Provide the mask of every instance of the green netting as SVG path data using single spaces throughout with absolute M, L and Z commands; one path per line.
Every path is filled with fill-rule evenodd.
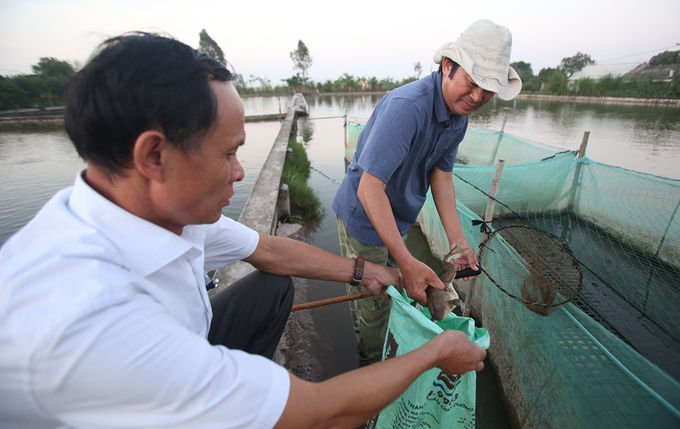
M 360 134 L 364 127 L 356 123 L 348 123 L 346 129 L 347 137 L 347 141 L 345 149 L 345 158 L 347 162 L 351 162 L 353 156 L 356 150 L 357 141 Z
M 457 163 L 481 166 L 482 165 L 495 165 L 498 159 L 502 159 L 508 164 L 522 164 L 537 161 L 551 157 L 558 151 L 554 148 L 542 147 L 521 140 L 511 135 L 487 130 L 469 130 L 460 145 L 457 159 Z M 573 151 L 571 154 L 573 159 Z
M 497 195 L 493 225 L 527 224 L 556 235 L 567 243 L 584 268 L 583 289 L 577 298 L 546 317 L 535 314 L 501 291 L 483 275 L 476 281 L 472 312 L 491 335 L 490 357 L 499 377 L 512 415 L 522 427 L 559 428 L 678 427 L 680 422 L 680 319 L 676 316 L 680 301 L 680 181 L 634 172 L 597 163 L 587 158 L 575 159 L 575 153 L 540 146 L 500 132 L 469 130 L 460 146 L 454 177 L 459 213 L 468 241 L 473 245 L 479 244 L 483 233 L 471 221 L 483 218 L 489 198 L 487 194 L 499 159 L 505 162 Z M 434 256 L 440 260 L 448 251 L 448 243 L 431 196 L 427 200 L 418 220 Z M 349 124 L 348 129 L 348 155 L 351 160 L 362 125 Z M 462 297 L 466 296 L 465 282 L 457 287 Z
M 586 158 L 575 160 L 573 153 L 545 153 L 543 149 L 499 133 L 469 130 L 459 152 L 460 158 L 490 164 L 506 157 L 499 187 L 493 225 L 528 224 L 556 235 L 566 242 L 584 267 L 583 289 L 576 300 L 559 308 L 548 317 L 537 315 L 501 291 L 483 275 L 477 280 L 472 310 L 491 335 L 490 357 L 501 381 L 510 411 L 522 427 L 593 427 L 678 427 L 680 421 L 680 330 L 677 309 L 680 304 L 680 228 L 678 217 L 680 181 L 633 172 L 596 163 Z M 495 166 L 491 165 L 456 165 L 454 175 L 459 212 L 470 244 L 478 245 L 481 238 L 479 226 L 472 226 L 472 220 L 480 220 L 485 211 Z M 418 219 L 434 256 L 441 259 L 448 250 L 448 243 L 430 194 Z M 467 283 L 460 283 L 459 292 L 464 298 Z

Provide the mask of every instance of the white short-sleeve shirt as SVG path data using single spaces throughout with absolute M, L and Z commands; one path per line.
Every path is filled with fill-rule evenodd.
M 181 237 L 127 212 L 90 188 L 79 174 L 74 187 L 63 190 L 50 200 L 32 221 L 0 248 L 0 427 L 60 428 L 73 427 L 102 428 L 135 427 L 194 428 L 270 428 L 280 419 L 288 397 L 290 379 L 286 370 L 265 358 L 209 344 L 206 339 L 212 314 L 205 286 L 205 272 L 250 256 L 258 244 L 258 233 L 226 217 L 211 225 L 186 226 Z

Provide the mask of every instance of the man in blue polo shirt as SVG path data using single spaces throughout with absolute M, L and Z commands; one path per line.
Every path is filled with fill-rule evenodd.
M 474 251 L 465 238 L 457 213 L 452 173 L 458 147 L 466 132 L 469 114 L 485 104 L 496 94 L 502 99 L 510 100 L 520 92 L 522 84 L 518 74 L 509 66 L 512 40 L 510 30 L 486 19 L 474 23 L 453 43 L 447 43 L 438 49 L 433 59 L 441 68 L 429 76 L 392 91 L 378 103 L 358 140 L 356 152 L 331 206 L 338 216 L 338 228 L 343 255 L 400 268 L 409 297 L 425 303 L 427 285 L 444 290 L 444 285 L 429 267 L 412 256 L 404 244 L 405 235 L 416 219 L 430 187 L 451 247 L 467 248 L 467 256 L 456 261 L 456 270 L 479 266 Z M 358 342 L 359 356 L 363 363 L 373 363 L 380 360 L 390 301 L 369 298 L 351 302 L 350 307 Z M 348 294 L 358 293 L 360 289 L 350 283 L 347 287 Z

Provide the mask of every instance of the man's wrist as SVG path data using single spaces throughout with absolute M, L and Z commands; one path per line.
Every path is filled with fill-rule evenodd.
M 352 286 L 358 286 L 361 282 L 363 278 L 364 264 L 364 259 L 361 255 L 355 258 L 355 265 L 352 280 L 348 283 Z

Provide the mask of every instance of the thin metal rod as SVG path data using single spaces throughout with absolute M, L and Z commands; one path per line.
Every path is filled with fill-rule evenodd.
M 360 299 L 372 296 L 370 292 L 361 293 L 328 299 L 295 305 L 292 307 L 291 312 L 323 306 L 331 304 L 349 301 Z

